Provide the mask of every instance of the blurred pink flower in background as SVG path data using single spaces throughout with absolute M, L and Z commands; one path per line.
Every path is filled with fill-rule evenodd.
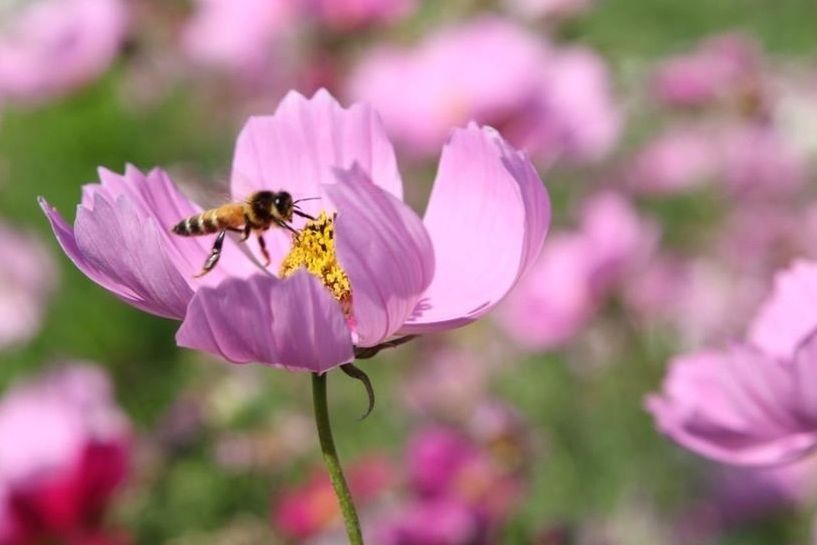
M 489 372 L 483 358 L 471 350 L 445 346 L 433 350 L 424 358 L 417 358 L 423 360 L 412 366 L 411 374 L 401 382 L 401 387 L 406 404 L 412 411 L 427 415 L 439 415 L 450 418 L 457 418 L 470 414 L 477 403 L 484 396 L 488 383 Z
M 474 439 L 454 428 L 438 426 L 422 428 L 411 437 L 406 453 L 406 464 L 409 487 L 416 497 L 425 501 L 443 498 L 454 499 L 471 508 L 488 526 L 495 525 L 504 519 L 522 495 L 523 488 L 516 459 L 503 458 L 496 455 L 503 449 L 490 450 L 490 445 L 477 444 Z
M 117 543 L 119 538 L 105 534 L 102 517 L 111 497 L 124 481 L 128 465 L 130 445 L 130 429 L 124 413 L 116 406 L 107 376 L 99 369 L 83 364 L 74 364 L 51 372 L 32 382 L 19 384 L 8 391 L 0 404 L 0 545 L 27 545 L 31 543 Z
M 318 18 L 328 27 L 337 32 L 348 32 L 357 30 L 377 24 L 388 24 L 396 22 L 412 14 L 417 6 L 417 0 L 300 0 L 307 15 Z
M 663 393 L 649 396 L 646 403 L 659 429 L 683 446 L 699 454 L 724 463 L 743 465 L 773 465 L 794 461 L 817 449 L 817 407 L 814 394 L 817 377 L 813 367 L 817 364 L 817 344 L 812 336 L 804 340 L 792 358 L 783 360 L 774 358 L 751 346 L 736 344 L 722 351 L 707 350 L 677 357 L 672 362 L 663 387 Z
M 667 104 L 679 106 L 703 106 L 707 104 L 751 92 L 759 82 L 760 64 L 760 55 L 757 44 L 750 37 L 736 33 L 716 36 L 705 40 L 692 52 L 666 60 L 656 71 L 654 78 L 654 89 L 659 99 Z
M 471 120 L 494 126 L 515 145 L 533 154 L 549 158 L 565 155 L 578 160 L 597 159 L 611 149 L 617 138 L 620 126 L 620 116 L 611 98 L 606 67 L 593 51 L 579 48 L 556 49 L 519 26 L 498 18 L 485 16 L 459 26 L 442 29 L 411 49 L 382 48 L 371 51 L 351 76 L 349 90 L 352 96 L 370 102 L 380 111 L 389 132 L 420 155 L 432 153 L 444 142 L 452 125 L 462 125 Z
M 429 500 L 409 502 L 396 507 L 393 511 L 377 520 L 372 531 L 372 542 L 383 545 L 486 545 L 490 543 L 484 522 L 469 506 L 454 498 L 438 498 Z
M 24 102 L 36 102 L 67 93 L 99 76 L 111 65 L 119 52 L 125 38 L 128 20 L 126 5 L 123 0 L 44 0 L 39 2 L 32 2 L 6 13 L 0 8 L 3 24 L 0 28 L 0 99 Z
M 806 160 L 773 129 L 768 127 L 747 125 L 726 130 L 722 137 L 722 155 L 724 162 L 724 176 L 729 189 L 735 194 L 741 196 L 754 196 L 762 199 L 777 195 L 790 195 L 803 187 L 808 178 L 808 166 Z
M 182 38 L 183 46 L 192 59 L 200 63 L 228 69 L 250 76 L 258 75 L 258 71 L 274 69 L 269 66 L 276 43 L 295 21 L 295 4 L 286 0 L 197 0 L 194 13 L 183 30 Z
M 719 171 L 719 154 L 712 141 L 712 131 L 702 127 L 675 127 L 649 141 L 646 146 L 639 151 L 635 158 L 630 175 L 632 184 L 637 191 L 648 194 L 665 195 L 686 191 L 712 179 Z
M 455 131 L 443 151 L 438 176 L 423 220 L 402 201 L 402 186 L 393 151 L 374 114 L 365 104 L 344 109 L 324 90 L 310 100 L 291 92 L 273 116 L 251 118 L 239 136 L 233 166 L 232 191 L 237 201 L 260 189 L 289 191 L 295 199 L 320 196 L 322 200 L 303 203 L 306 213 L 337 212 L 332 260 L 347 274 L 349 289 L 340 296 L 324 286 L 327 280 L 300 268 L 282 279 L 262 271 L 228 240 L 218 267 L 202 279 L 194 278 L 213 242 L 210 237 L 177 237 L 169 231 L 174 224 L 200 209 L 187 200 L 160 169 L 145 175 L 130 166 L 123 177 L 101 169 L 101 184 L 85 185 L 73 230 L 44 200 L 42 205 L 65 252 L 87 276 L 131 305 L 154 314 L 183 320 L 176 339 L 181 346 L 208 351 L 237 363 L 256 362 L 293 369 L 324 371 L 352 360 L 354 346 L 375 346 L 393 336 L 446 330 L 472 322 L 490 310 L 508 293 L 539 253 L 550 218 L 549 200 L 544 186 L 526 156 L 510 148 L 495 131 L 473 125 Z M 282 228 L 266 233 L 274 271 L 279 271 L 291 242 Z M 494 213 L 482 213 L 488 205 Z
M 584 13 L 590 9 L 594 4 L 596 0 L 504 0 L 504 4 L 508 10 L 518 15 L 523 17 L 563 19 L 573 17 Z
M 646 260 L 657 241 L 656 228 L 651 223 L 640 218 L 630 202 L 616 193 L 600 193 L 584 202 L 579 231 L 551 235 L 538 261 L 501 308 L 497 315 L 500 325 L 512 339 L 527 349 L 553 349 L 569 341 L 584 328 L 610 293 L 634 267 Z
M 657 324 L 672 327 L 680 338 L 682 345 L 688 347 L 699 347 L 703 343 L 731 338 L 746 327 L 746 316 L 750 316 L 764 295 L 764 287 L 762 279 L 753 274 L 742 274 L 721 260 L 702 257 L 686 258 L 666 253 L 657 255 L 640 269 L 629 276 L 622 294 L 624 302 L 643 327 L 653 327 Z
M 307 483 L 284 492 L 273 509 L 272 518 L 274 528 L 284 538 L 294 540 L 304 540 L 329 531 L 335 527 L 339 527 L 342 521 L 341 512 L 328 475 L 324 470 L 316 470 Z M 388 458 L 381 455 L 370 454 L 350 465 L 348 476 L 351 493 L 358 507 L 365 511 L 368 505 L 381 497 L 395 484 L 396 472 Z
M 41 241 L 33 235 L 15 230 L 0 223 L 0 252 L 4 256 L 0 263 L 0 349 L 29 341 L 39 330 L 43 319 L 46 305 L 55 287 L 57 279 L 57 270 L 52 257 Z

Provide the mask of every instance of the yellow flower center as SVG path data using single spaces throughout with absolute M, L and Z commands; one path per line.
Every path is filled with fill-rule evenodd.
M 348 317 L 351 310 L 351 299 L 352 295 L 351 284 L 347 275 L 337 260 L 334 237 L 334 215 L 331 217 L 322 211 L 316 219 L 308 221 L 298 234 L 293 236 L 291 250 L 281 263 L 279 274 L 280 278 L 285 278 L 293 274 L 302 267 L 322 282 L 336 300 L 340 302 Z

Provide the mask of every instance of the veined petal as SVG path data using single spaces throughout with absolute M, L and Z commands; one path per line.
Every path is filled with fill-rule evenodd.
M 62 248 L 79 269 L 92 280 L 128 303 L 147 312 L 170 318 L 181 318 L 193 291 L 175 269 L 161 248 L 155 223 L 148 221 L 143 222 L 138 218 L 117 218 L 118 211 L 98 197 L 103 204 L 98 204 L 101 210 L 92 212 L 85 211 L 81 235 L 77 235 L 66 223 L 55 209 L 41 198 L 40 203 Z M 91 249 L 91 255 L 86 254 L 86 249 Z
M 357 345 L 362 346 L 374 346 L 394 334 L 410 316 L 421 296 L 432 280 L 434 268 L 434 254 L 431 241 L 421 220 L 414 211 L 393 195 L 371 182 L 364 171 L 356 165 L 349 170 L 336 170 L 338 183 L 325 185 L 325 190 L 338 212 L 336 223 L 336 242 L 339 261 L 348 275 L 352 285 L 353 311 L 356 323 Z
M 817 448 L 817 430 L 812 422 L 802 418 L 795 390 L 792 367 L 749 347 L 737 346 L 725 352 L 701 352 L 679 357 L 673 362 L 665 382 L 662 394 L 649 396 L 646 403 L 659 429 L 683 446 L 697 453 L 724 463 L 743 465 L 771 465 L 785 463 L 801 457 Z
M 335 183 L 333 168 L 348 168 L 357 163 L 373 182 L 397 197 L 402 199 L 402 186 L 393 149 L 386 135 L 379 117 L 366 104 L 356 104 L 347 109 L 342 108 L 326 90 L 319 90 L 310 100 L 295 92 L 289 93 L 272 116 L 254 117 L 247 122 L 238 138 L 234 158 L 231 182 L 232 193 L 236 199 L 243 199 L 249 194 L 260 189 L 289 191 L 296 199 L 322 196 L 322 184 Z M 302 209 L 314 214 L 327 205 L 318 201 L 302 202 Z
M 236 363 L 256 362 L 288 369 L 322 372 L 352 360 L 354 356 L 350 332 L 340 306 L 318 280 L 305 271 L 300 271 L 283 281 L 268 275 L 256 275 L 247 280 L 229 279 L 217 286 L 201 288 L 192 299 L 185 318 L 177 333 L 176 340 L 180 346 L 209 352 Z
M 514 150 L 492 129 L 472 125 L 465 129 L 456 130 L 443 151 L 439 169 L 424 221 L 433 242 L 436 264 L 433 280 L 402 332 L 419 333 L 461 326 L 479 318 L 499 302 L 515 284 L 540 252 L 550 219 L 550 207 L 548 195 L 533 167 L 524 155 Z
M 153 218 L 142 216 L 128 199 L 121 195 L 115 202 L 109 202 L 100 195 L 96 195 L 93 211 L 79 206 L 75 223 L 75 238 L 77 247 L 86 261 L 116 283 L 130 288 L 142 303 L 141 308 L 165 317 L 182 318 L 193 292 L 187 281 L 167 254 L 160 229 Z

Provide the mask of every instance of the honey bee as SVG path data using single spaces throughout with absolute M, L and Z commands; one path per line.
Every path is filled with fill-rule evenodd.
M 255 192 L 242 202 L 230 203 L 210 209 L 184 219 L 172 227 L 172 232 L 181 236 L 198 236 L 218 233 L 211 251 L 206 260 L 202 269 L 195 277 L 200 277 L 211 271 L 219 261 L 225 236 L 228 231 L 242 233 L 241 242 L 246 241 L 254 231 L 257 236 L 260 250 L 265 260 L 264 267 L 269 266 L 270 258 L 263 235 L 273 225 L 297 234 L 297 232 L 290 224 L 294 215 L 310 219 L 315 219 L 300 210 L 297 205 L 300 202 L 313 199 L 300 199 L 295 201 L 289 193 L 284 191 L 277 192 L 264 190 Z

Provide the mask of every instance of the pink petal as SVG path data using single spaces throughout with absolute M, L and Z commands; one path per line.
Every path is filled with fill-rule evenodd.
M 420 333 L 461 326 L 479 318 L 499 302 L 510 290 L 538 255 L 545 237 L 550 218 L 549 196 L 533 167 L 524 155 L 508 146 L 494 130 L 473 125 L 465 129 L 456 130 L 443 151 L 439 170 L 424 221 L 433 242 L 436 264 L 434 279 L 403 331 L 407 333 Z
M 817 329 L 817 263 L 811 261 L 799 260 L 790 267 L 776 275 L 772 294 L 762 306 L 749 329 L 749 337 L 753 343 L 772 355 L 784 358 L 791 358 L 797 347 L 813 330 Z
M 322 372 L 352 360 L 354 356 L 350 333 L 339 305 L 317 279 L 304 271 L 300 271 L 283 281 L 271 276 L 258 274 L 247 280 L 228 279 L 215 288 L 204 287 L 197 292 L 190 304 L 187 315 L 176 335 L 178 345 L 209 352 L 236 363 L 256 362 L 288 369 Z
M 121 196 L 114 202 L 108 202 L 100 195 L 96 195 L 93 212 L 83 207 L 78 208 L 75 224 L 75 236 L 76 244 L 85 261 L 119 285 L 128 287 L 136 295 L 139 308 L 167 317 L 182 318 L 193 291 L 174 263 L 168 256 L 163 245 L 161 228 L 152 217 L 140 214 L 129 200 Z
M 353 290 L 353 307 L 356 324 L 357 344 L 361 346 L 374 346 L 394 334 L 411 315 L 417 303 L 433 277 L 434 257 L 432 243 L 421 220 L 414 211 L 397 198 L 371 182 L 365 172 L 356 165 L 350 170 L 336 172 L 339 183 L 326 185 L 325 190 L 338 211 L 336 236 L 339 260 L 349 276 Z
M 357 163 L 374 183 L 402 199 L 402 186 L 392 146 L 386 136 L 379 117 L 366 104 L 356 104 L 347 109 L 342 108 L 326 90 L 320 90 L 310 100 L 295 92 L 290 92 L 281 103 L 273 116 L 254 117 L 249 120 L 239 136 L 236 147 L 231 181 L 232 193 L 236 199 L 242 199 L 252 192 L 262 189 L 289 191 L 296 199 L 322 196 L 321 185 L 335 182 L 333 168 L 348 168 Z M 303 209 L 315 213 L 326 205 L 318 201 L 302 203 Z
M 50 222 L 55 235 L 64 251 L 77 267 L 92 280 L 126 302 L 144 311 L 172 318 L 183 317 L 187 302 L 192 295 L 192 290 L 177 277 L 172 280 L 172 286 L 178 289 L 180 293 L 170 293 L 168 300 L 156 300 L 139 290 L 138 286 L 130 286 L 124 283 L 117 272 L 101 267 L 99 262 L 88 258 L 80 248 L 77 242 L 74 231 L 66 223 L 55 209 L 48 204 L 44 199 L 40 199 L 40 205 Z M 116 250 L 122 241 L 116 237 L 122 233 L 107 233 L 103 231 L 99 233 L 97 238 L 99 246 L 103 248 L 107 245 L 110 250 Z M 147 252 L 154 251 L 152 258 L 166 266 L 166 259 L 156 247 L 148 248 L 146 241 L 142 241 Z M 151 237 L 155 243 L 155 231 Z M 155 230 L 151 227 L 145 230 Z M 140 256 L 146 253 L 140 251 Z
M 799 416 L 811 424 L 817 430 L 817 336 L 813 332 L 797 348 L 793 364 L 794 377 L 793 381 L 796 392 L 796 404 Z
M 771 465 L 792 461 L 817 448 L 817 427 L 797 417 L 799 412 L 793 392 L 792 368 L 750 348 L 738 346 L 724 353 L 702 352 L 680 357 L 675 360 L 665 381 L 663 394 L 648 396 L 647 407 L 654 417 L 659 428 L 683 446 L 699 454 L 725 463 L 743 465 Z

